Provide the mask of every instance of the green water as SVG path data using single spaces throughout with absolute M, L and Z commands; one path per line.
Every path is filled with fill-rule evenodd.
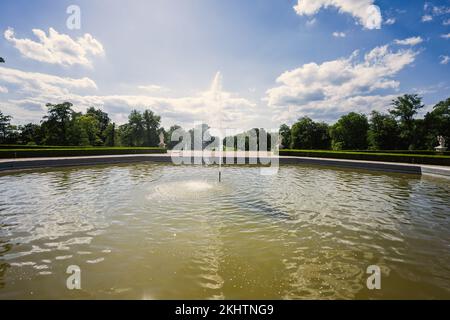
M 450 298 L 450 180 L 409 175 L 376 173 L 307 166 L 282 166 L 276 176 L 261 176 L 258 167 L 225 167 L 221 184 L 217 183 L 217 168 L 153 164 L 121 165 L 19 173 L 0 176 L 0 299 L 59 299 L 63 298 L 150 299 L 345 299 Z M 367 268 L 370 264 L 381 267 L 381 290 L 368 290 L 366 286 Z M 70 290 L 66 288 L 67 268 L 76 264 L 81 270 L 81 290 Z

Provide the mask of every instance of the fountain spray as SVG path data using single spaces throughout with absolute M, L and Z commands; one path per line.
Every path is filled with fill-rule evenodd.
M 219 154 L 218 152 L 219 159 L 218 180 L 220 184 L 222 176 L 222 155 L 223 147 L 222 143 L 223 143 L 221 131 L 221 123 L 222 101 L 222 75 L 219 70 L 216 74 L 211 85 L 210 92 L 215 105 L 214 107 L 215 111 L 216 125 L 218 129 L 219 135 Z

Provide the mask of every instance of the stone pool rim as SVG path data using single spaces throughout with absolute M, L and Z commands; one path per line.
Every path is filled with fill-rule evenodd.
M 38 169 L 100 165 L 150 162 L 161 163 L 172 163 L 172 159 L 170 154 L 142 154 L 138 155 L 117 155 L 95 156 L 65 157 L 32 158 L 10 159 L 0 159 L 0 173 L 8 173 Z M 450 178 L 450 167 L 430 165 L 371 161 L 307 157 L 285 156 L 278 156 L 279 165 L 292 165 L 299 164 L 314 165 L 343 168 L 356 169 L 360 169 L 372 171 L 392 172 L 421 175 L 429 175 Z M 253 156 L 239 156 L 234 156 L 234 165 L 246 165 L 237 163 L 239 160 L 248 164 L 250 159 L 255 160 Z M 266 156 L 258 158 L 258 164 L 260 160 L 268 160 L 271 158 Z M 182 159 L 189 161 L 193 158 L 189 156 Z

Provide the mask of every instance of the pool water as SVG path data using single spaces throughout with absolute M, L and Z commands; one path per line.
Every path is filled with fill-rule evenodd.
M 217 183 L 217 167 L 148 164 L 139 164 L 46 170 L 0 175 L 0 299 L 98 299 L 370 299 L 427 298 L 450 299 L 450 180 L 412 175 L 378 173 L 309 166 L 281 166 L 277 175 L 262 176 L 258 167 L 232 166 L 223 168 L 222 183 Z M 381 290 L 369 290 L 366 285 L 370 265 L 380 266 L 381 274 Z M 69 290 L 66 285 L 68 267 L 74 265 L 80 268 L 81 290 Z

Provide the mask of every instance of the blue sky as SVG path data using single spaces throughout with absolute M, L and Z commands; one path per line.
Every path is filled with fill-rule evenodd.
M 148 1 L 144 0 L 122 1 L 117 0 L 51 1 L 1 0 L 0 21 L 0 55 L 6 59 L 6 64 L 0 66 L 0 110 L 13 116 L 16 123 L 37 122 L 45 112 L 45 102 L 72 101 L 79 112 L 90 105 L 104 108 L 117 123 L 124 123 L 130 110 L 149 108 L 162 115 L 165 126 L 177 123 L 187 126 L 200 121 L 210 122 L 220 118 L 223 126 L 240 128 L 257 127 L 275 128 L 284 122 L 289 124 L 305 114 L 315 119 L 333 122 L 341 115 L 351 111 L 367 113 L 371 110 L 387 111 L 391 98 L 404 93 L 420 93 L 428 107 L 450 96 L 449 70 L 450 66 L 450 0 L 433 1 L 379 0 L 225 0 Z M 81 28 L 76 30 L 67 29 L 68 5 L 78 5 L 81 10 Z

